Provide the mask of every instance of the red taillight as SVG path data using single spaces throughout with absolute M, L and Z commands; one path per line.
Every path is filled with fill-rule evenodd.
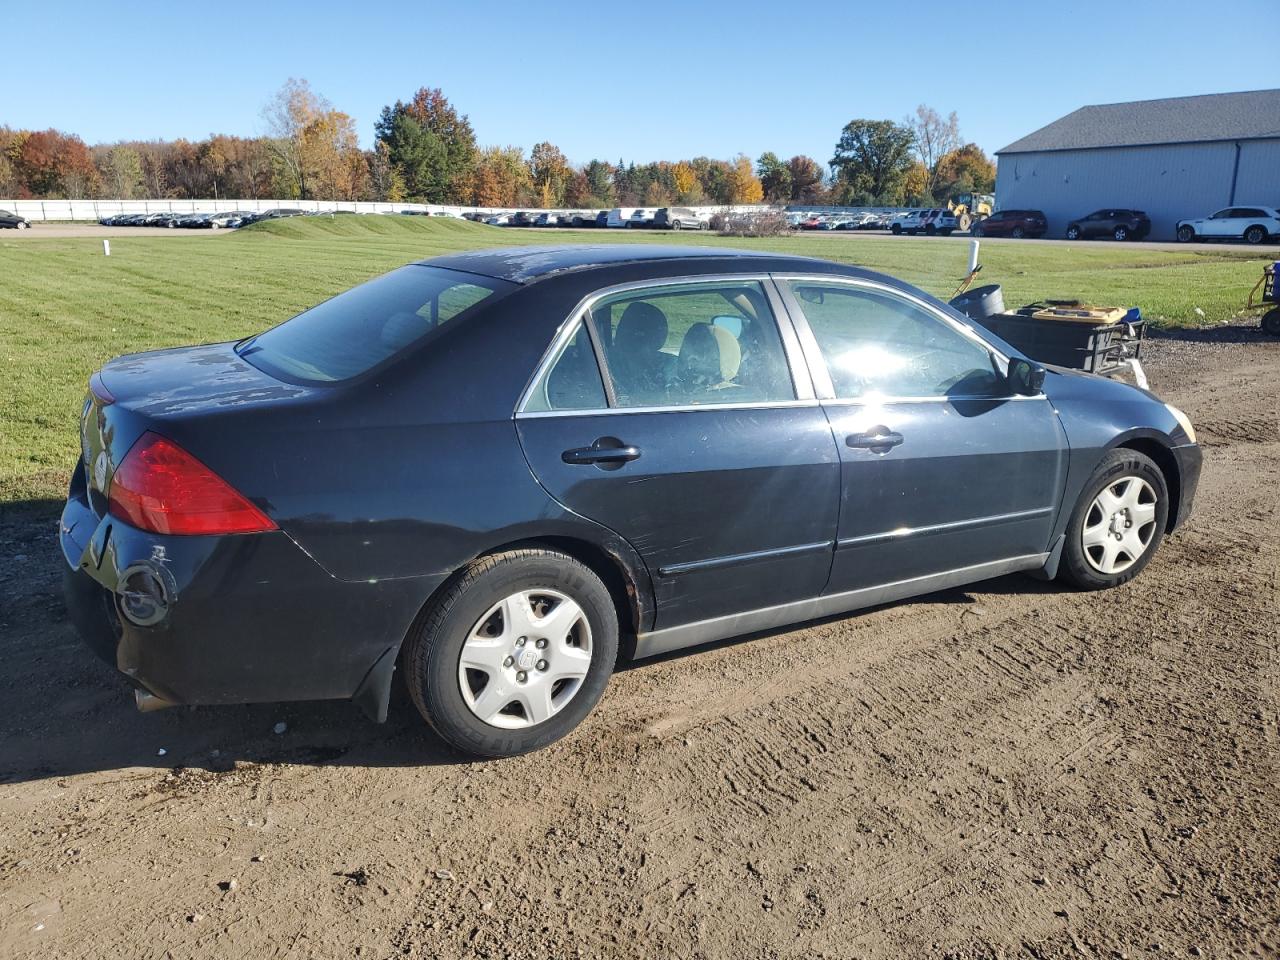
M 119 519 L 141 529 L 161 534 L 184 535 L 214 535 L 264 532 L 276 529 L 274 522 L 211 470 L 176 444 L 156 434 L 147 432 L 133 445 L 112 477 L 107 510 Z

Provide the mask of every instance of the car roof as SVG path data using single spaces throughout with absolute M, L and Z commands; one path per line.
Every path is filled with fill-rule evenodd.
M 520 284 L 530 283 L 542 278 L 567 272 L 603 268 L 631 263 L 665 261 L 685 263 L 736 263 L 743 269 L 750 269 L 749 262 L 763 260 L 792 262 L 799 268 L 828 261 L 764 251 L 651 244 L 577 244 L 569 245 L 523 246 L 480 250 L 431 258 L 418 263 L 487 276 Z

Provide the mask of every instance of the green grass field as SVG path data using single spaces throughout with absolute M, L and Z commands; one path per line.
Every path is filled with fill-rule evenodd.
M 0 505 L 28 498 L 60 496 L 77 450 L 76 421 L 89 374 L 106 360 L 122 353 L 183 344 L 239 338 L 265 328 L 341 290 L 407 262 L 447 252 L 520 243 L 619 242 L 674 242 L 772 250 L 844 261 L 891 273 L 944 298 L 952 293 L 967 264 L 968 244 L 942 240 L 805 235 L 759 240 L 612 231 L 521 232 L 443 219 L 344 216 L 273 221 L 223 237 L 121 237 L 112 239 L 112 256 L 103 257 L 100 240 L 23 238 L 0 242 Z M 987 243 L 982 250 L 983 281 L 1003 283 L 1006 303 L 1013 305 L 1047 297 L 1077 297 L 1096 303 L 1138 306 L 1158 324 L 1183 325 L 1218 322 L 1238 314 L 1266 259 L 1248 251 L 1155 251 L 1104 244 L 1059 245 Z

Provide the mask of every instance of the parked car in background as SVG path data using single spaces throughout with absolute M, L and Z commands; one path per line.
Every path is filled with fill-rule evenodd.
M 774 253 L 619 243 L 459 253 L 405 266 L 241 341 L 137 353 L 108 362 L 90 378 L 75 445 L 79 453 L 59 528 L 67 610 L 89 645 L 130 679 L 139 706 L 349 698 L 384 722 L 394 678 L 445 742 L 474 756 L 510 756 L 543 747 L 573 730 L 599 701 L 622 650 L 641 658 L 1024 571 L 1093 591 L 1135 579 L 1191 510 L 1202 457 L 1189 419 L 1148 392 L 1114 380 L 1036 365 L 948 306 L 892 277 L 844 264 Z
M 907 233 L 914 235 L 918 231 L 923 214 L 928 211 L 917 209 L 899 212 L 892 220 L 889 226 L 890 232 L 896 235 Z
M 634 229 L 646 229 L 652 227 L 656 209 L 652 208 L 636 208 L 627 221 L 627 227 Z
M 625 228 L 635 208 L 614 208 L 609 211 L 607 218 L 607 226 L 611 228 Z
M 1277 208 L 1260 206 L 1237 206 L 1219 210 L 1207 218 L 1184 220 L 1178 220 L 1176 227 L 1176 238 L 1183 243 L 1198 240 L 1242 240 L 1251 244 L 1259 244 L 1269 239 L 1280 239 L 1280 212 Z
M 16 213 L 10 211 L 0 210 L 0 228 L 12 228 L 22 230 L 30 228 L 30 221 L 26 218 Z
M 560 225 L 560 215 L 555 213 L 547 212 L 543 212 L 536 217 L 532 225 L 539 227 L 554 227 Z
M 1047 231 L 1047 221 L 1042 211 L 1036 210 L 1003 210 L 994 213 L 985 219 L 975 222 L 971 229 L 972 236 L 1007 237 L 1018 239 L 1043 237 Z
M 799 221 L 798 225 L 798 229 L 805 230 L 815 230 L 819 229 L 823 221 L 823 217 L 816 214 L 812 214 Z
M 1071 221 L 1067 227 L 1065 235 L 1068 240 L 1090 239 L 1104 237 L 1110 237 L 1117 241 L 1140 240 L 1149 235 L 1151 228 L 1150 220 L 1144 211 L 1116 208 L 1105 208 L 1094 212 L 1080 219 Z
M 242 211 L 224 211 L 209 215 L 207 225 L 212 229 L 239 227 L 249 215 Z
M 529 227 L 534 225 L 537 215 L 526 211 L 518 211 L 512 215 L 506 225 L 510 227 Z
M 709 228 L 709 218 L 702 215 L 687 207 L 659 208 L 654 214 L 651 226 L 655 229 L 688 230 L 701 230 Z
M 577 228 L 592 228 L 598 225 L 599 214 L 594 211 L 578 211 L 561 218 L 561 226 L 571 226 Z M 607 218 L 607 212 L 605 214 Z
M 485 218 L 483 222 L 488 225 L 499 226 L 505 226 L 509 224 L 510 218 L 510 214 L 496 214 Z
M 939 235 L 948 236 L 960 227 L 957 216 L 945 208 L 936 208 L 928 211 L 921 219 L 920 230 L 928 235 Z

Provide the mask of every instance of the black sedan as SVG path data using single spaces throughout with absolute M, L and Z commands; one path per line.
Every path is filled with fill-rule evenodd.
M 902 282 L 865 270 L 814 259 L 701 248 L 614 245 L 518 248 L 445 256 L 400 268 L 243 341 L 135 354 L 111 361 L 92 377 L 81 420 L 81 454 L 61 522 L 68 606 L 84 637 L 130 679 L 141 707 L 348 697 L 382 720 L 397 667 L 420 711 L 445 740 L 470 754 L 500 757 L 542 747 L 575 728 L 600 698 L 619 654 L 643 657 L 1022 571 L 1094 590 L 1133 579 L 1190 510 L 1201 461 L 1188 418 L 1145 391 L 1090 375 L 1042 368 L 941 302 Z
M 0 228 L 12 228 L 23 230 L 30 228 L 30 221 L 19 214 L 10 211 L 0 210 Z

